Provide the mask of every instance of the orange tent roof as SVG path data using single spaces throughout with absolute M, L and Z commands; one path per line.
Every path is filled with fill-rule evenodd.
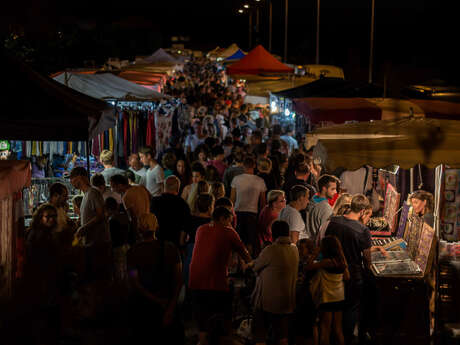
M 231 65 L 227 69 L 227 74 L 251 74 L 274 73 L 288 73 L 293 72 L 293 69 L 281 62 L 271 55 L 268 51 L 264 49 L 262 45 L 258 45 L 257 47 L 252 50 L 243 58 L 239 61 Z

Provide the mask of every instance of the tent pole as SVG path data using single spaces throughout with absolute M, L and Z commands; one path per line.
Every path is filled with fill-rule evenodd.
M 87 166 L 88 176 L 91 177 L 90 166 L 90 156 L 89 149 L 90 151 L 89 139 L 87 139 L 86 142 L 86 156 Z

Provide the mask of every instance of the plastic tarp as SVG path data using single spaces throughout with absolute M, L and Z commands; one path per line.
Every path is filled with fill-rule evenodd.
M 0 48 L 0 63 L 3 67 L 2 78 L 5 87 L 0 100 L 2 111 L 0 118 L 1 123 L 0 130 L 0 138 L 8 140 L 66 141 L 83 141 L 93 137 L 102 131 L 114 126 L 115 122 L 115 109 L 103 101 L 93 98 L 71 89 L 48 77 L 36 72 L 26 64 L 11 56 Z
M 171 64 L 169 65 L 181 64 L 182 62 L 178 60 L 174 57 L 167 53 L 164 49 L 160 48 L 152 54 L 152 55 L 145 58 L 141 62 L 141 63 L 148 64 Z
M 260 45 L 252 50 L 243 58 L 239 61 L 231 65 L 227 69 L 227 73 L 235 75 L 236 74 L 242 75 L 247 74 L 282 73 L 292 73 L 294 69 L 290 67 L 279 61 Z
M 241 49 L 237 49 L 239 50 L 232 55 L 226 58 L 225 61 L 228 61 L 239 60 L 246 56 L 246 55 Z
M 146 88 L 110 73 L 94 74 L 90 75 L 86 74 L 77 74 L 65 72 L 54 78 L 57 81 L 75 90 L 92 97 L 107 100 L 145 101 L 154 101 L 159 100 L 164 97 L 161 93 Z
M 295 98 L 318 97 L 335 97 L 339 98 L 346 97 L 359 97 L 368 98 L 381 97 L 383 94 L 383 88 L 376 85 L 363 82 L 350 81 L 337 78 L 321 78 L 310 83 L 297 87 L 273 93 L 277 97 L 281 97 L 293 99 Z
M 406 119 L 365 122 L 333 126 L 317 130 L 307 136 L 315 137 L 317 144 L 314 149 L 314 156 L 318 153 L 326 153 L 326 166 L 332 170 L 341 167 L 350 170 L 355 170 L 366 164 L 379 168 L 383 168 L 395 164 L 405 169 L 413 167 L 417 164 L 422 164 L 428 167 L 433 168 L 440 164 L 446 164 L 453 168 L 460 168 L 460 121 L 419 118 L 404 118 Z

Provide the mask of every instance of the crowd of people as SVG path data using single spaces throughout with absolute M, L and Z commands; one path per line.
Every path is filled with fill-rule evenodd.
M 257 109 L 244 103 L 244 85 L 230 79 L 214 64 L 203 59 L 193 61 L 166 82 L 165 92 L 183 101 L 174 114 L 169 146 L 163 153 L 146 146 L 129 157 L 127 171 L 117 168 L 113 153 L 106 150 L 101 153 L 102 173 L 90 177 L 84 168 L 76 167 L 70 172 L 70 183 L 82 193 L 71 200 L 79 218 L 76 224 L 67 218 L 68 191 L 64 184 L 56 183 L 50 187 L 50 202 L 42 205 L 34 212 L 32 224 L 26 235 L 26 261 L 24 279 L 32 284 L 39 303 L 46 306 L 63 304 L 61 285 L 72 277 L 80 284 L 96 287 L 100 281 L 109 281 L 125 288 L 129 297 L 129 317 L 137 343 L 145 343 L 160 339 L 176 344 L 184 343 L 184 321 L 193 320 L 197 323 L 199 344 L 232 343 L 234 291 L 229 283 L 229 273 L 244 275 L 252 274 L 257 277 L 251 294 L 252 338 L 255 344 L 351 344 L 358 324 L 360 341 L 372 332 L 372 313 L 362 307 L 365 296 L 364 287 L 370 280 L 371 251 L 383 249 L 371 247 L 371 234 L 366 226 L 373 212 L 369 200 L 362 194 L 351 195 L 340 189 L 340 180 L 335 176 L 322 173 L 322 168 L 294 137 L 292 128 L 269 123 L 266 107 Z M 66 329 L 65 318 L 61 317 L 61 328 Z

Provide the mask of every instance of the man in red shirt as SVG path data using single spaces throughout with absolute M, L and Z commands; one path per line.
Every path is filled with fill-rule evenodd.
M 208 344 L 207 336 L 208 322 L 212 316 L 219 314 L 224 316 L 226 336 L 231 336 L 232 297 L 229 291 L 227 276 L 229 261 L 232 251 L 236 251 L 245 262 L 249 262 L 251 259 L 247 250 L 236 231 L 231 227 L 233 215 L 231 211 L 224 207 L 217 207 L 214 211 L 212 217 L 213 221 L 198 228 L 190 267 L 189 287 L 192 291 L 194 310 L 196 310 L 199 327 L 199 337 L 200 345 L 204 345 Z

